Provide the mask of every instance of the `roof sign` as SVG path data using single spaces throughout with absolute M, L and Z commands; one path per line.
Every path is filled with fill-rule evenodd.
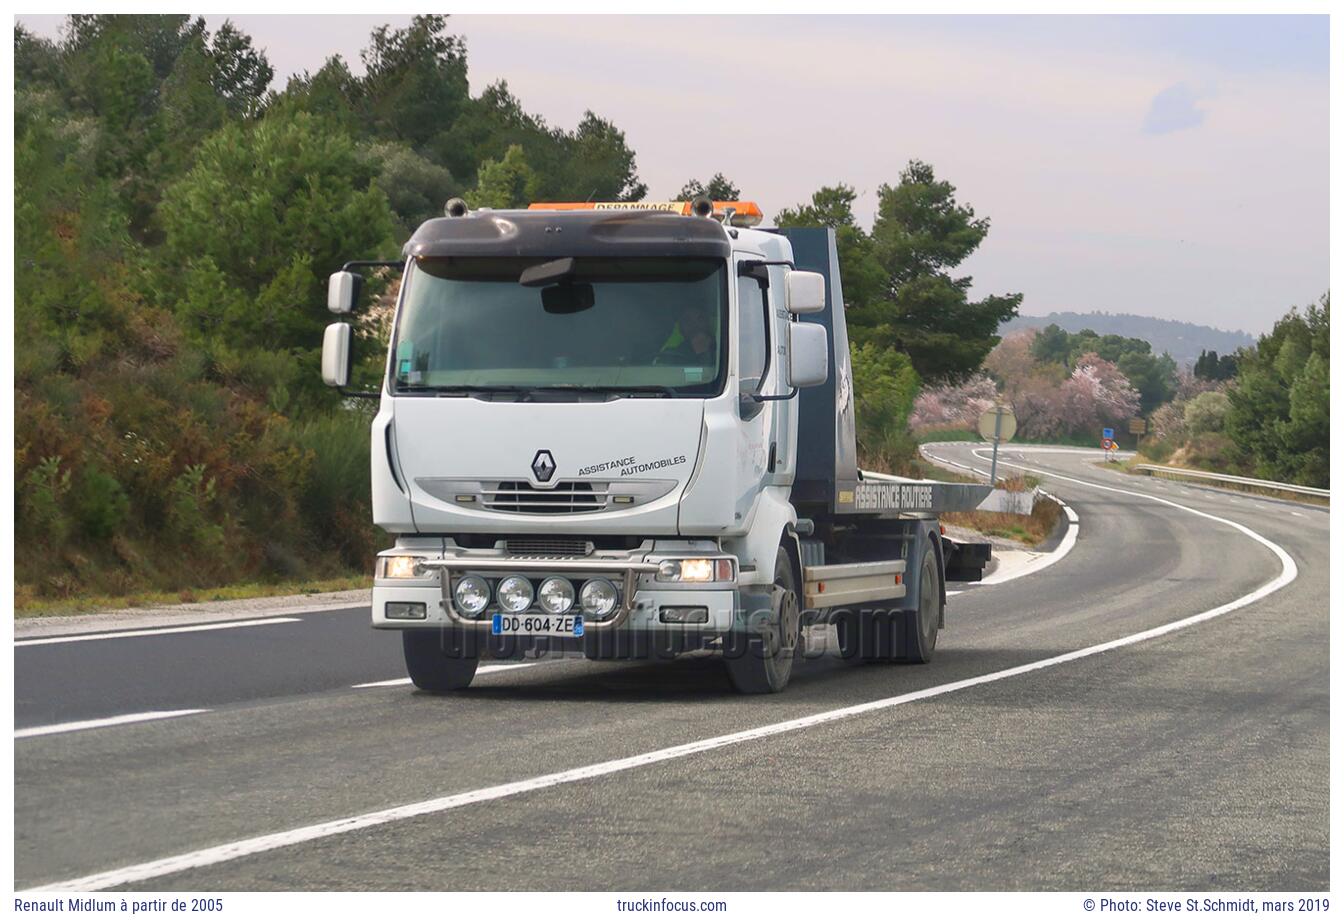
M 664 201 L 660 202 L 550 202 L 530 204 L 528 210 L 552 210 L 559 211 L 582 210 L 630 210 L 666 212 L 692 216 L 692 203 L 688 201 Z M 742 227 L 752 227 L 760 224 L 764 215 L 756 203 L 748 201 L 714 201 L 714 218 L 722 219 L 731 210 L 731 225 Z

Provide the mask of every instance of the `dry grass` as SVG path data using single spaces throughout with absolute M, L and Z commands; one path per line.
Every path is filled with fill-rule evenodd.
M 1058 524 L 1062 513 L 1060 506 L 1052 500 L 1042 497 L 1035 503 L 1032 514 L 1026 515 L 982 511 L 950 513 L 939 516 L 944 523 L 976 530 L 990 536 L 996 536 L 1021 542 L 1030 546 L 1036 546 L 1050 537 Z

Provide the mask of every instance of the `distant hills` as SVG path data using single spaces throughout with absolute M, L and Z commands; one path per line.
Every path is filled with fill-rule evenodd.
M 1057 312 L 1042 316 L 1020 316 L 1001 325 L 998 334 L 1029 328 L 1042 329 L 1053 323 L 1073 334 L 1088 328 L 1102 335 L 1113 334 L 1142 339 L 1149 342 L 1154 353 L 1168 352 L 1179 366 L 1193 365 L 1203 349 L 1217 351 L 1220 355 L 1234 353 L 1238 348 L 1254 345 L 1256 338 L 1242 331 L 1227 331 L 1203 325 L 1131 314 L 1096 312 L 1092 313 Z

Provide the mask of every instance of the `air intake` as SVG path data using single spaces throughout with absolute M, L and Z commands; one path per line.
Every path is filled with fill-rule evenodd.
M 604 483 L 598 483 L 604 488 L 595 490 L 593 483 L 582 481 L 561 482 L 553 489 L 534 489 L 527 481 L 500 481 L 496 489 L 484 489 L 482 503 L 485 508 L 493 511 L 536 514 L 564 514 L 601 511 L 606 507 L 607 493 Z
M 593 550 L 593 543 L 582 539 L 546 538 L 511 538 L 504 541 L 505 551 L 512 556 L 545 557 L 583 557 L 591 554 Z

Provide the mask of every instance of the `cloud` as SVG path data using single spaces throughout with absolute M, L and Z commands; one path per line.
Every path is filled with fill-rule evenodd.
M 1206 111 L 1196 105 L 1198 97 L 1185 83 L 1178 83 L 1160 92 L 1153 98 L 1143 124 L 1144 133 L 1160 135 L 1198 126 L 1205 120 Z

